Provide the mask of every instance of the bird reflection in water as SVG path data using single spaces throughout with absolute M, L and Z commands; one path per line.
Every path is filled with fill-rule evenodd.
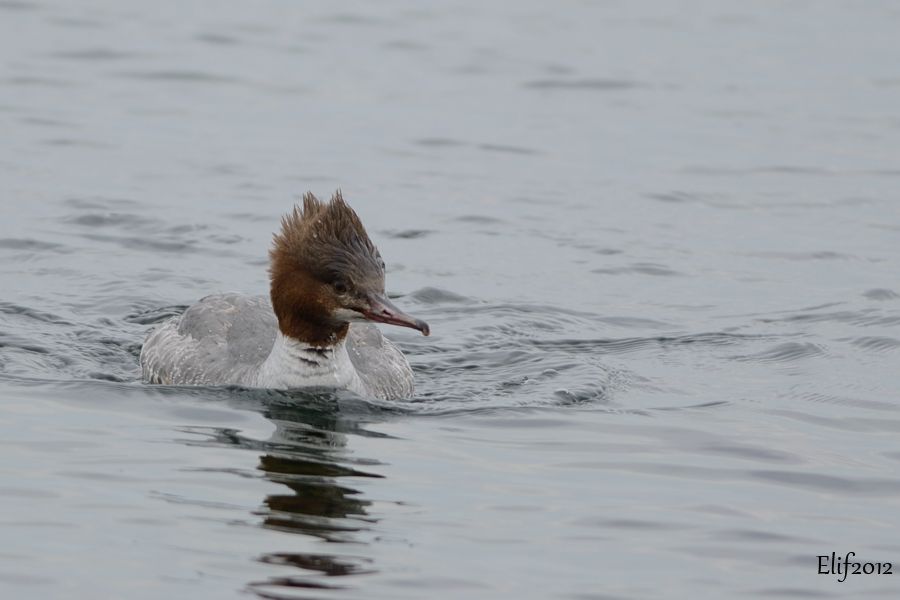
M 381 435 L 366 430 L 362 425 L 375 419 L 370 409 L 359 401 L 349 404 L 327 394 L 316 394 L 299 402 L 296 398 L 266 397 L 261 413 L 276 425 L 276 430 L 267 442 L 245 438 L 234 430 L 218 429 L 214 431 L 215 443 L 263 450 L 257 467 L 265 478 L 288 488 L 284 493 L 268 494 L 257 513 L 262 519 L 262 527 L 314 537 L 327 542 L 366 544 L 365 534 L 377 520 L 367 514 L 371 504 L 351 482 L 360 478 L 379 478 L 384 477 L 371 471 L 372 461 L 366 461 L 364 469 L 352 466 L 355 461 L 346 450 L 347 434 L 362 436 Z M 375 573 L 370 559 L 351 555 L 276 552 L 263 555 L 258 560 L 262 563 L 294 567 L 299 573 L 249 583 L 246 589 L 260 597 L 273 600 L 304 597 L 305 592 L 345 589 L 349 586 L 331 583 L 335 577 Z

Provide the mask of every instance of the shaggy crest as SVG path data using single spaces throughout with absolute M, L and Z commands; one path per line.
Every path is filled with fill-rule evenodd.
M 286 261 L 303 268 L 322 281 L 330 284 L 340 277 L 355 286 L 371 286 L 383 288 L 384 264 L 378 251 L 369 238 L 358 216 L 343 199 L 339 189 L 328 202 L 322 202 L 311 193 L 306 193 L 303 197 L 302 208 L 296 205 L 292 211 L 282 218 L 282 230 L 274 236 L 274 244 L 270 254 L 272 261 L 272 273 L 283 268 Z

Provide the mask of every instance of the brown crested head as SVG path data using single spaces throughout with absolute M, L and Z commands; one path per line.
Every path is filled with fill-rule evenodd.
M 270 255 L 271 296 L 273 307 L 283 334 L 318 347 L 331 346 L 345 337 L 349 322 L 359 320 L 379 321 L 418 329 L 428 335 L 428 325 L 405 314 L 391 304 L 384 294 L 384 262 L 357 215 L 337 191 L 329 202 L 322 202 L 311 193 L 304 194 L 302 206 L 295 206 L 292 212 L 282 218 L 282 230 L 275 235 Z

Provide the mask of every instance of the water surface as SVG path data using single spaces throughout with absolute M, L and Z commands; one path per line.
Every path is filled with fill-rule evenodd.
M 6 598 L 562 598 L 569 599 L 898 597 L 895 577 L 817 575 L 817 555 L 854 552 L 863 560 L 900 563 L 900 403 L 900 204 L 900 36 L 900 11 L 893 3 L 529 2 L 490 4 L 219 2 L 213 9 L 181 3 L 0 1 L 0 207 L 0 445 L 0 588 Z M 137 359 L 146 331 L 204 295 L 224 291 L 266 293 L 266 251 L 280 217 L 306 189 L 325 197 L 340 186 L 388 262 L 388 290 L 399 305 L 432 324 L 432 337 L 386 329 L 413 362 L 419 391 L 409 403 L 380 403 L 341 394 L 144 386 Z

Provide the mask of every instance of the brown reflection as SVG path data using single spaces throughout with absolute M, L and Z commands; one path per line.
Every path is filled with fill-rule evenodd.
M 269 494 L 263 501 L 263 507 L 258 513 L 262 518 L 262 527 L 313 537 L 331 543 L 366 543 L 360 536 L 378 521 L 367 514 L 371 503 L 352 483 L 360 478 L 381 478 L 380 474 L 371 471 L 371 464 L 360 469 L 346 450 L 347 434 L 368 435 L 357 421 L 339 413 L 336 402 L 314 410 L 309 407 L 283 406 L 269 407 L 264 413 L 276 426 L 276 431 L 262 447 L 267 451 L 260 456 L 258 468 L 266 478 L 285 487 L 284 493 Z M 258 557 L 260 562 L 294 568 L 296 573 L 248 584 L 248 590 L 263 598 L 274 600 L 304 597 L 304 590 L 321 592 L 347 587 L 327 582 L 330 578 L 375 573 L 369 558 L 334 554 L 274 552 Z
M 371 503 L 359 496 L 359 490 L 337 484 L 337 478 L 351 476 L 377 476 L 330 464 L 324 464 L 278 456 L 266 455 L 261 458 L 259 468 L 267 473 L 266 477 L 291 489 L 293 494 L 270 495 L 264 501 L 269 510 L 264 513 L 264 526 L 312 535 L 331 542 L 354 541 L 345 535 L 350 532 L 357 532 L 365 528 L 364 524 L 374 520 L 367 518 L 366 508 Z M 338 523 L 334 519 L 346 519 L 353 518 L 353 524 Z
M 365 568 L 362 564 L 371 563 L 371 559 L 356 558 L 357 562 L 351 562 L 346 559 L 342 559 L 327 555 L 280 553 L 275 553 L 264 556 L 260 560 L 269 564 L 290 565 L 309 571 L 318 571 L 331 576 L 338 576 L 369 573 L 375 572 Z

